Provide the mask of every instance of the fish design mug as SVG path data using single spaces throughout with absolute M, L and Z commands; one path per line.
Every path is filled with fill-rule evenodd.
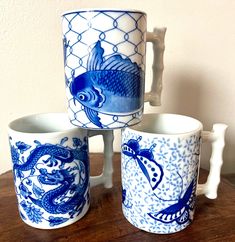
M 160 105 L 160 98 L 162 86 L 163 58 L 165 29 L 155 29 L 153 33 L 147 32 L 146 14 L 144 12 L 132 10 L 104 9 L 87 9 L 65 13 L 62 17 L 64 56 L 66 88 L 66 94 L 68 101 L 68 113 L 72 124 L 83 128 L 102 129 L 113 129 L 125 127 L 138 123 L 141 119 L 144 106 L 144 94 L 145 96 L 145 101 L 149 101 L 151 105 Z M 145 94 L 145 74 L 146 42 L 152 42 L 154 52 L 153 77 L 152 88 L 150 92 Z
M 122 162 L 121 166 L 122 178 L 122 204 L 123 214 L 130 223 L 139 229 L 154 233 L 163 234 L 167 234 L 180 231 L 187 227 L 192 222 L 195 208 L 196 195 L 205 194 L 206 198 L 215 199 L 217 196 L 217 190 L 220 180 L 220 170 L 223 162 L 222 158 L 222 154 L 224 146 L 224 136 L 227 125 L 223 124 L 214 124 L 212 132 L 204 131 L 201 122 L 193 118 L 185 116 L 173 114 L 145 114 L 143 118 L 142 122 L 134 126 L 123 129 L 122 134 Z M 209 140 L 212 144 L 212 153 L 210 161 L 210 170 L 209 175 L 205 184 L 197 184 L 200 158 L 201 143 Z
M 71 224 L 81 219 L 88 211 L 90 204 L 90 186 L 102 184 L 107 188 L 112 187 L 112 148 L 113 136 L 112 131 L 108 130 L 92 131 L 75 127 L 70 123 L 66 113 L 48 113 L 28 116 L 14 120 L 9 125 L 9 137 L 13 167 L 13 172 L 15 187 L 18 203 L 19 212 L 22 219 L 25 223 L 33 227 L 43 229 L 53 229 L 63 227 Z M 89 177 L 90 168 L 89 159 L 88 138 L 99 134 L 103 136 L 104 142 L 104 162 L 103 173 L 99 176 Z

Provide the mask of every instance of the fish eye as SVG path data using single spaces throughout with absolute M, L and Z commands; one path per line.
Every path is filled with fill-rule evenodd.
M 79 94 L 78 98 L 82 101 L 85 101 L 86 100 L 86 96 L 83 94 Z

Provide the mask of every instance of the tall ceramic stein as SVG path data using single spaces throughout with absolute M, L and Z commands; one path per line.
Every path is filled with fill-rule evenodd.
M 150 101 L 150 105 L 159 105 L 160 101 L 161 85 L 161 77 L 163 68 L 162 59 L 164 47 L 163 43 L 164 39 L 165 29 L 159 30 L 155 29 L 154 33 L 147 33 L 147 29 L 146 14 L 141 11 L 129 10 L 90 9 L 69 12 L 62 15 L 62 20 L 64 51 L 65 75 L 66 83 L 66 93 L 68 101 L 68 112 L 71 123 L 82 128 L 103 129 L 112 129 L 126 127 L 137 123 L 141 120 L 144 104 L 146 41 L 153 42 L 154 50 L 154 58 L 152 91 L 146 95 L 146 101 Z

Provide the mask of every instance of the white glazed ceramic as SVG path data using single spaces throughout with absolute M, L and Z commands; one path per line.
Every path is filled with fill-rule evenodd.
M 163 58 L 165 29 L 154 29 L 154 32 L 147 32 L 146 14 L 142 11 L 134 10 L 102 9 L 83 9 L 75 11 L 67 12 L 62 17 L 63 40 L 64 46 L 64 56 L 66 88 L 66 94 L 68 101 L 68 113 L 72 124 L 83 128 L 102 129 L 112 129 L 126 127 L 137 123 L 141 120 L 144 104 L 144 99 L 152 105 L 160 105 L 160 99 L 162 87 Z M 146 42 L 152 42 L 154 51 L 153 72 L 153 80 L 151 92 L 146 93 L 144 98 L 145 76 Z
M 90 201 L 90 185 L 104 184 L 106 188 L 112 187 L 112 149 L 113 135 L 112 131 L 91 131 L 74 127 L 70 122 L 66 113 L 49 113 L 47 114 L 37 114 L 20 118 L 10 123 L 8 131 L 13 165 L 13 172 L 19 211 L 22 220 L 30 226 L 42 229 L 53 229 L 63 227 L 73 223 L 77 221 L 83 217 L 89 209 Z M 89 177 L 89 172 L 90 168 L 89 159 L 88 138 L 99 134 L 103 136 L 104 142 L 104 154 L 105 158 L 103 172 L 99 177 Z
M 203 131 L 203 126 L 199 121 L 190 117 L 172 114 L 145 114 L 143 118 L 142 122 L 134 126 L 123 129 L 122 134 L 122 188 L 123 190 L 122 195 L 123 199 L 122 206 L 124 215 L 128 221 L 139 229 L 154 233 L 165 234 L 177 232 L 185 228 L 192 222 L 194 214 L 196 195 L 203 194 L 211 199 L 217 198 L 217 190 L 220 179 L 220 170 L 223 162 L 222 158 L 222 154 L 224 146 L 224 137 L 227 126 L 224 124 L 215 124 L 211 132 Z M 212 142 L 212 153 L 210 163 L 210 172 L 206 184 L 197 184 L 199 165 L 201 144 L 203 140 Z

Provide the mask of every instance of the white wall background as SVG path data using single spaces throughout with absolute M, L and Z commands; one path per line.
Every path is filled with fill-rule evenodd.
M 0 85 L 1 89 L 0 96 L 1 113 L 0 120 L 0 173 L 12 168 L 8 144 L 7 126 L 10 121 L 18 117 L 34 113 L 49 112 L 66 112 L 67 105 L 65 96 L 61 28 L 61 15 L 64 11 L 82 8 L 92 8 L 96 7 L 111 8 L 127 8 L 143 10 L 148 14 L 148 28 L 150 32 L 155 26 L 162 27 L 167 27 L 166 39 L 164 85 L 161 108 L 145 106 L 145 112 L 170 112 L 190 115 L 197 118 L 203 122 L 205 129 L 211 130 L 213 122 L 223 122 L 229 125 L 226 140 L 227 144 L 224 153 L 224 161 L 223 172 L 235 172 L 235 42 L 235 29 L 234 25 L 235 11 L 235 0 L 181 0 L 177 1 L 165 0 L 112 0 L 79 0 L 75 1 L 61 0 L 42 0 L 38 1 L 26 0 L 0 0 Z M 148 48 L 147 62 L 149 67 L 147 75 L 147 91 L 150 87 L 151 73 L 151 44 Z M 207 144 L 203 150 L 202 161 L 202 166 L 208 169 L 208 161 L 210 148 Z M 96 138 L 92 138 L 89 150 L 102 152 L 102 145 L 98 148 Z M 115 151 L 120 151 L 120 131 L 115 131 Z

